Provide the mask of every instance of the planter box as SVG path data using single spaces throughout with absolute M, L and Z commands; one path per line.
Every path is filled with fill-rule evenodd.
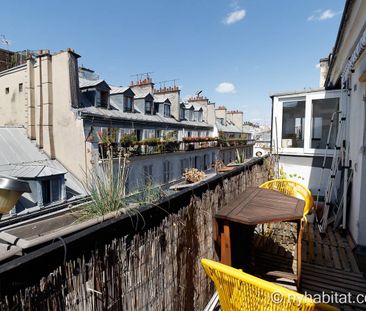
M 13 228 L 0 232 L 0 239 L 17 246 L 22 249 L 26 249 L 45 242 L 50 241 L 58 237 L 61 237 L 86 228 L 116 216 L 120 213 L 118 212 L 113 212 L 100 217 L 85 220 L 81 220 L 82 214 L 81 209 L 70 209 L 27 222 L 27 223 L 19 227 Z
M 207 182 L 207 181 L 217 175 L 215 174 L 217 173 L 211 173 L 205 176 L 207 177 L 198 182 L 192 183 L 188 183 L 185 181 L 179 183 L 171 186 L 169 189 L 172 190 L 179 190 L 192 187 L 197 185 L 203 182 Z

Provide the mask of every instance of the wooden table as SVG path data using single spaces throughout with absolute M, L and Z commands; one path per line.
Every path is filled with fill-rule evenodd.
M 303 200 L 292 197 L 277 191 L 259 188 L 247 188 L 247 190 L 238 196 L 235 200 L 224 207 L 215 215 L 216 221 L 216 240 L 221 242 L 221 262 L 228 265 L 232 266 L 232 254 L 230 233 L 231 229 L 239 224 L 248 226 L 254 229 L 255 225 L 274 222 L 291 221 L 297 221 L 299 224 L 303 216 L 303 211 L 305 203 Z M 301 250 L 302 228 L 298 224 L 297 241 L 297 258 L 298 262 L 297 273 L 297 279 L 300 280 L 301 268 Z

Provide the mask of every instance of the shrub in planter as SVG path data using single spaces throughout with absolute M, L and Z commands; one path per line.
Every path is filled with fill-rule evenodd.
M 143 140 L 142 143 L 144 145 L 152 146 L 156 146 L 161 143 L 160 138 L 147 138 Z
M 178 151 L 179 149 L 179 142 L 177 141 L 167 141 L 164 143 L 164 147 L 165 151 L 170 152 Z
M 134 146 L 137 140 L 137 138 L 135 134 L 126 134 L 122 136 L 120 140 L 121 146 L 126 148 L 129 147 Z

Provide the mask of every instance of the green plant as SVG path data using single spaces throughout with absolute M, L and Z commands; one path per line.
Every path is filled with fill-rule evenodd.
M 146 204 L 152 204 L 157 202 L 161 200 L 162 198 L 167 196 L 167 195 L 163 189 L 159 186 L 154 185 L 153 181 L 150 178 L 140 189 L 138 193 L 133 197 L 132 203 L 136 203 L 140 206 L 142 206 Z
M 140 142 L 142 143 L 140 144 L 151 146 L 155 146 L 159 144 L 160 142 L 161 144 L 160 138 L 156 138 L 155 137 L 151 138 L 146 138 Z
M 246 158 L 245 159 L 245 154 L 243 150 L 241 154 L 237 148 L 236 151 L 236 156 L 235 163 L 244 163 Z
M 132 134 L 126 134 L 121 137 L 120 142 L 122 147 L 129 147 L 134 146 L 137 140 L 137 138 L 135 134 L 131 133 Z
M 108 152 L 107 158 L 98 165 L 100 166 L 95 166 L 86 173 L 85 187 L 89 194 L 90 194 L 91 202 L 87 204 L 83 207 L 83 215 L 88 218 L 91 217 L 101 216 L 114 211 L 119 211 L 122 213 L 128 213 L 128 208 L 125 201 L 126 189 L 125 189 L 128 172 L 128 155 L 121 156 L 121 154 L 118 159 L 113 160 L 112 156 L 112 152 Z

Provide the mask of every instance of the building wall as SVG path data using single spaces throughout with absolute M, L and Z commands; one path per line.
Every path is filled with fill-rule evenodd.
M 347 26 L 344 32 L 341 42 L 341 47 L 338 52 L 336 61 L 333 66 L 331 75 L 330 80 L 331 84 L 335 85 L 343 70 L 344 66 L 353 50 L 356 43 L 360 35 L 363 31 L 366 20 L 366 1 L 361 0 L 352 1 L 353 8 L 350 15 L 347 20 Z
M 361 245 L 366 246 L 366 210 L 364 207 L 364 203 L 366 199 L 366 152 L 365 148 L 366 144 L 366 136 L 365 132 L 366 128 L 366 109 L 365 105 L 366 103 L 364 99 L 366 95 L 366 84 L 358 81 L 358 79 L 366 69 L 366 54 L 364 52 L 360 60 L 356 65 L 354 69 L 356 71 L 352 74 L 351 81 L 351 86 L 352 90 L 349 97 L 345 95 L 345 100 L 348 100 L 348 109 L 349 113 L 348 118 L 348 132 L 347 137 L 349 137 L 349 158 L 352 162 L 353 176 L 351 195 L 351 204 L 349 208 L 350 213 L 348 225 L 352 235 L 356 242 Z
M 180 120 L 180 102 L 181 104 L 180 95 L 180 89 L 176 87 L 175 88 L 167 88 L 166 90 L 162 89 L 158 90 L 155 90 L 155 94 L 159 94 L 164 95 L 170 100 L 171 104 L 171 114 L 176 120 Z
M 2 72 L 0 72 L 0 126 L 27 126 L 27 105 L 26 101 L 27 85 L 27 67 L 24 65 L 22 65 Z M 22 84 L 22 92 L 19 91 L 19 85 Z M 7 87 L 10 93 L 6 94 L 6 91 Z
M 151 179 L 154 184 L 159 185 L 163 185 L 165 184 L 163 172 L 164 172 L 164 162 L 169 161 L 170 169 L 171 167 L 169 182 L 173 182 L 182 178 L 181 165 L 181 160 L 185 160 L 186 168 L 193 167 L 203 170 L 205 166 L 203 162 L 206 156 L 207 165 L 211 168 L 211 164 L 215 162 L 218 157 L 219 149 L 217 148 L 209 148 L 207 149 L 197 150 L 186 152 L 178 152 L 154 155 L 140 156 L 130 158 L 130 164 L 128 182 L 128 191 L 132 193 L 144 187 L 145 181 L 145 173 L 144 166 L 151 166 L 152 174 Z
M 188 101 L 188 103 L 193 104 L 195 107 L 195 111 L 196 109 L 197 108 L 202 108 L 203 112 L 202 113 L 202 120 L 206 122 L 208 121 L 208 110 L 209 100 L 205 97 L 193 97 L 195 98 L 190 98 Z
M 234 111 L 234 112 L 229 111 L 226 115 L 227 119 L 227 120 L 233 122 L 242 132 L 243 128 L 243 125 L 244 121 L 243 116 L 243 112 Z
M 224 124 L 226 124 L 227 119 L 226 108 L 221 107 L 217 107 L 219 108 L 216 108 L 215 112 L 216 118 L 224 119 Z
M 85 164 L 90 165 L 90 148 L 88 143 L 84 144 L 85 138 L 82 120 L 78 120 L 71 107 L 77 105 L 72 83 L 78 83 L 77 72 L 77 57 L 74 53 L 67 51 L 58 53 L 51 56 L 48 51 L 43 51 L 36 60 L 28 60 L 27 64 L 0 73 L 0 125 L 5 126 L 13 125 L 22 126 L 28 129 L 28 137 L 35 140 L 37 146 L 42 149 L 52 160 L 56 158 L 72 173 L 82 181 L 84 177 Z M 23 83 L 23 91 L 19 92 L 19 83 Z M 9 87 L 9 94 L 5 94 L 5 87 Z
M 72 108 L 76 99 L 73 96 L 70 80 L 78 78 L 72 75 L 77 75 L 77 56 L 69 52 L 63 52 L 57 54 L 52 57 L 52 68 L 54 73 L 52 77 L 53 107 L 53 126 L 54 148 L 56 158 L 71 172 L 81 181 L 85 180 L 85 171 L 92 167 L 91 143 L 85 142 L 87 133 L 89 129 L 83 127 L 83 121 L 77 118 Z

